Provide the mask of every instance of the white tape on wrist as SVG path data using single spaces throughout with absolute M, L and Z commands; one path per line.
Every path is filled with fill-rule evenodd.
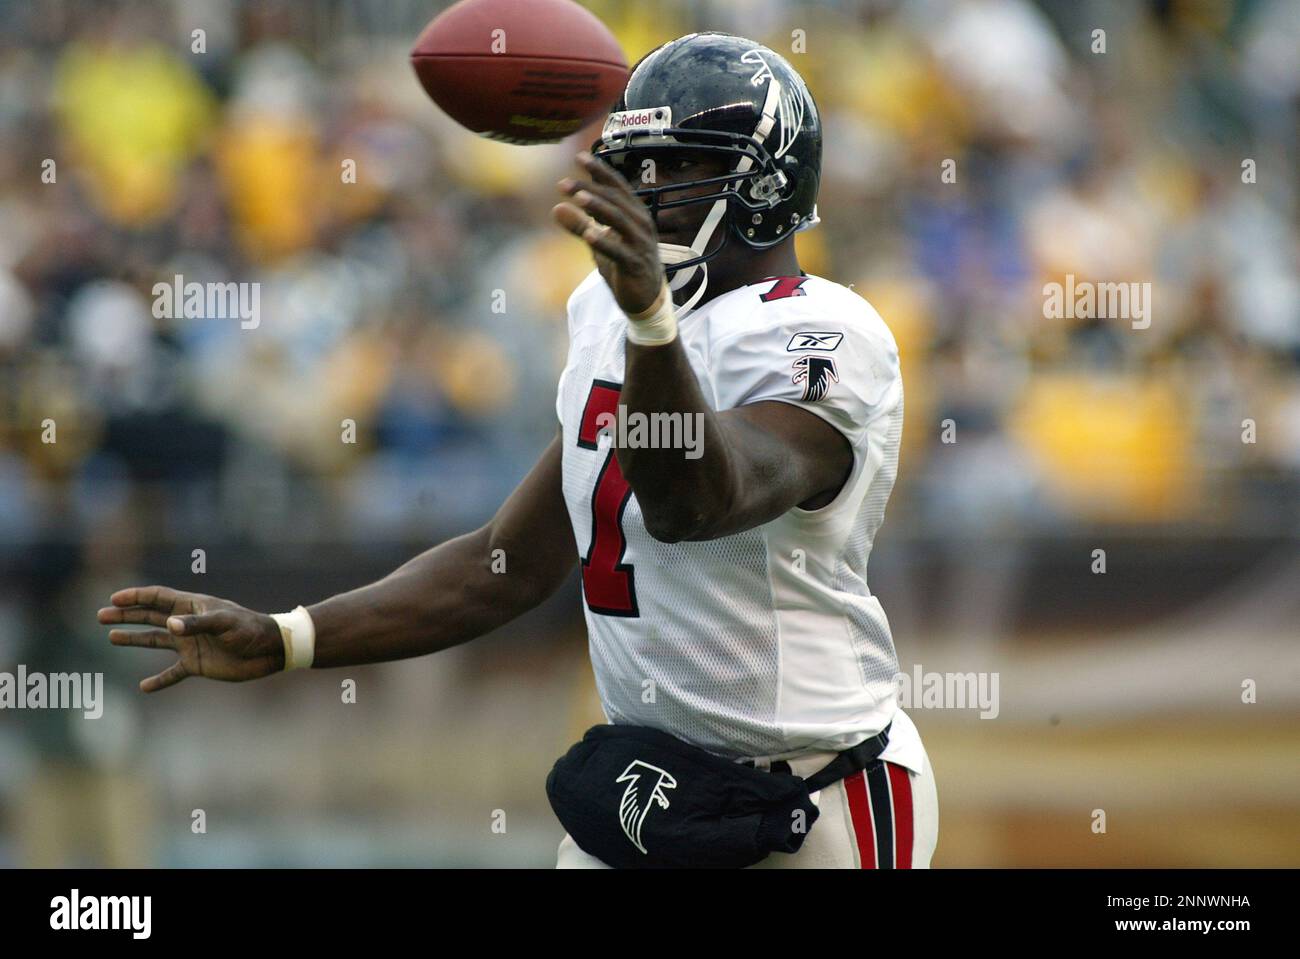
M 670 289 L 666 281 L 651 308 L 639 314 L 627 314 L 628 322 L 627 336 L 630 341 L 639 345 L 655 346 L 670 343 L 678 336 L 676 313 Z
M 285 649 L 285 671 L 311 667 L 314 657 L 315 631 L 313 620 L 307 610 L 301 605 L 289 612 L 271 615 L 279 625 Z

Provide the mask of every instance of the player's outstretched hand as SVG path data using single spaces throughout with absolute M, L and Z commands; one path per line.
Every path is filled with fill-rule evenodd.
M 203 676 L 215 680 L 238 682 L 264 677 L 284 668 L 284 646 L 279 626 L 271 616 L 252 611 L 224 599 L 157 586 L 121 589 L 111 596 L 111 606 L 99 609 L 97 619 L 101 625 L 138 624 L 155 627 L 143 630 L 111 629 L 108 638 L 113 645 L 174 650 L 180 658 L 165 670 L 140 682 L 140 690 L 149 693 L 174 685 L 189 676 Z
M 659 254 L 657 232 L 649 210 L 624 179 L 607 164 L 585 151 L 579 154 L 579 163 L 591 179 L 586 180 L 567 177 L 559 181 L 557 188 L 571 199 L 555 206 L 551 213 L 560 226 L 584 240 L 593 251 L 598 269 L 624 313 L 639 314 L 650 308 L 658 297 L 664 281 L 664 271 Z

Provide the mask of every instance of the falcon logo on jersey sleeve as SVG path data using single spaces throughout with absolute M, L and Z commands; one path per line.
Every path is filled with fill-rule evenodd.
M 832 383 L 840 382 L 833 359 L 828 357 L 809 355 L 800 357 L 793 363 L 794 373 L 791 381 L 796 384 L 804 383 L 803 402 L 818 402 L 826 396 Z
M 652 806 L 656 805 L 665 810 L 670 804 L 664 790 L 677 788 L 677 781 L 667 771 L 639 760 L 634 760 L 617 779 L 615 783 L 628 782 L 621 800 L 619 814 L 623 830 L 631 842 L 644 854 L 648 854 L 641 840 L 642 825 Z

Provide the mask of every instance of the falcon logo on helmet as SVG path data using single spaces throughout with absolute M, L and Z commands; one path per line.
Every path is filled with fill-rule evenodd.
M 757 63 L 762 66 L 751 79 L 751 85 L 758 86 L 766 82 L 777 90 L 776 105 L 776 117 L 779 122 L 781 142 L 773 157 L 779 159 L 784 156 L 793 144 L 799 133 L 803 120 L 804 100 L 798 97 L 790 90 L 782 86 L 779 80 L 772 72 L 760 49 L 753 49 L 740 58 L 743 63 Z

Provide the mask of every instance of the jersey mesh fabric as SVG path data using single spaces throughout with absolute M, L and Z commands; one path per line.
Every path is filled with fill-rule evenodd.
M 849 596 L 860 598 L 864 602 L 846 602 L 845 611 L 864 684 L 880 695 L 892 694 L 898 669 L 898 662 L 888 622 L 879 603 L 874 601 L 867 582 L 868 558 L 896 478 L 903 421 L 903 402 L 901 396 L 896 407 L 889 415 L 882 464 L 869 486 L 837 567 L 834 588 Z

